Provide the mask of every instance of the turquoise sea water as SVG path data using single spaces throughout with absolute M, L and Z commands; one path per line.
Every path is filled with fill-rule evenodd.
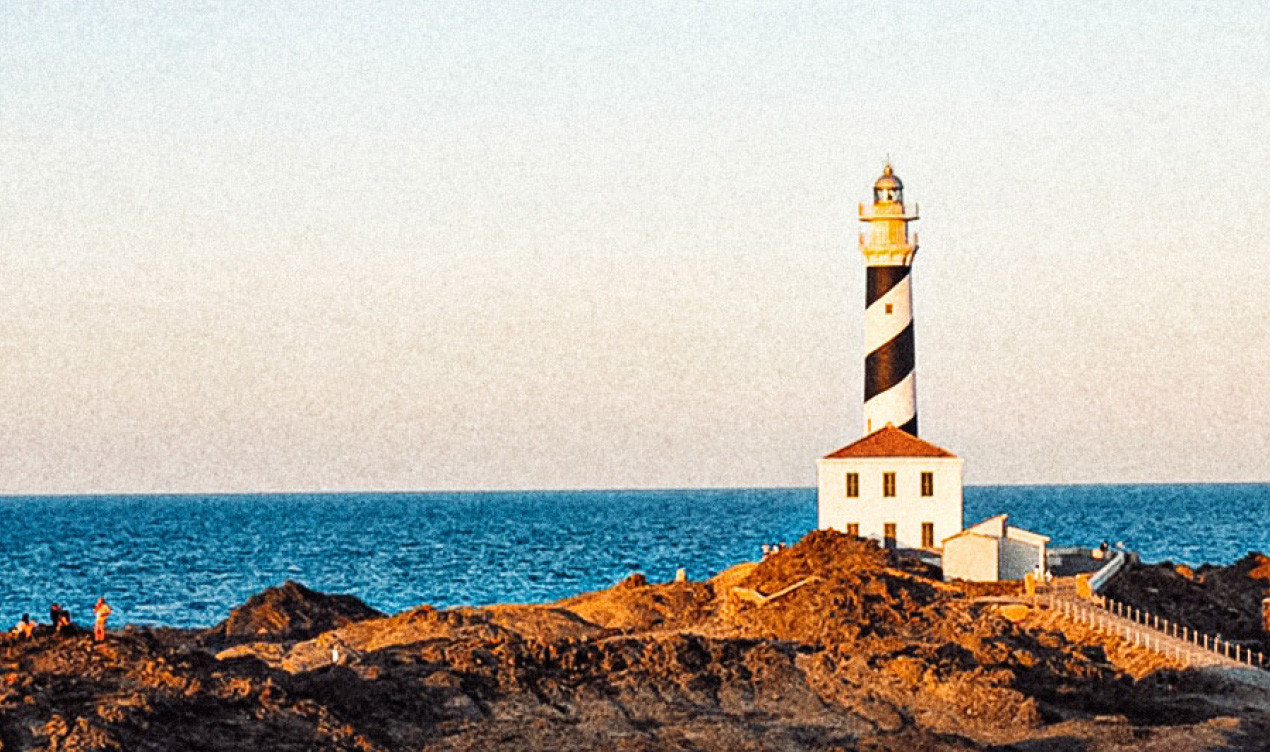
M 62 601 L 82 623 L 99 593 L 112 602 L 115 623 L 203 626 L 214 624 L 253 593 L 291 578 L 323 591 L 352 593 L 382 611 L 395 612 L 425 603 L 441 606 L 551 600 L 609 585 L 638 569 L 654 580 L 669 579 L 680 566 L 695 580 L 759 555 L 761 543 L 796 540 L 815 526 L 815 490 L 803 488 L 651 491 L 0 497 L 0 624 L 25 612 L 46 621 L 49 601 Z M 1270 485 L 995 486 L 966 488 L 967 523 L 1005 511 L 1020 526 L 1050 535 L 1057 546 L 1123 540 L 1149 560 L 1228 563 L 1251 550 L 1270 551 Z

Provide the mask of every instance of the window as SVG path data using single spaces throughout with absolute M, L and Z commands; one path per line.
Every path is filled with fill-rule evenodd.
M 933 522 L 923 522 L 921 526 L 922 547 L 927 549 L 934 548 L 934 542 L 935 538 L 934 533 L 934 526 Z
M 855 537 L 859 537 L 859 523 L 846 523 L 846 534 Z
M 926 497 L 934 496 L 934 472 L 921 472 L 921 496 Z
M 896 494 L 896 473 L 892 472 L 883 473 L 883 497 L 894 497 Z
M 893 304 L 887 303 L 885 306 L 885 314 L 889 315 L 893 313 Z
M 846 497 L 851 498 L 855 498 L 859 496 L 859 474 L 854 472 L 846 474 L 845 493 Z
M 896 546 L 896 523 L 884 523 L 884 547 L 888 549 L 894 549 Z

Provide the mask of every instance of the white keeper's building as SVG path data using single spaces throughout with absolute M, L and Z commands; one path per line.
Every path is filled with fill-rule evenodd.
M 889 548 L 935 549 L 946 539 L 963 530 L 963 460 L 947 451 L 891 425 L 882 428 L 818 460 L 818 527 L 876 540 Z

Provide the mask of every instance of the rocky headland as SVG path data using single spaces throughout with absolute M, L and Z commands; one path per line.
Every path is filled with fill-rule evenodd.
M 1221 669 L 1184 669 L 1153 653 L 1070 623 L 1041 608 L 1007 615 L 976 591 L 939 581 L 936 571 L 894 558 L 871 542 L 820 530 L 762 562 L 741 564 L 705 582 L 649 583 L 636 574 L 608 589 L 553 603 L 439 610 L 425 606 L 387 617 L 349 596 L 327 596 L 291 582 L 259 593 L 211 630 L 124 628 L 96 647 L 87 634 L 41 635 L 26 642 L 8 636 L 0 646 L 0 750 L 606 750 L 1111 750 L 1270 749 L 1270 681 L 1233 677 Z M 1246 626 L 1253 641 L 1267 582 L 1261 578 L 1265 556 L 1189 573 L 1170 565 L 1131 567 L 1113 582 L 1118 597 L 1187 616 Z

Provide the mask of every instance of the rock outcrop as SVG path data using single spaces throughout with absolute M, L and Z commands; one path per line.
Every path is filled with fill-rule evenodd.
M 1270 734 L 1270 687 L 1262 696 L 1196 672 L 1159 671 L 1139 681 L 1118 668 L 1101 648 L 1051 630 L 1014 624 L 954 587 L 897 564 L 873 544 L 830 532 L 818 532 L 760 563 L 740 565 L 706 582 L 649 583 L 640 577 L 552 604 L 442 610 L 423 607 L 389 617 L 358 618 L 360 611 L 326 612 L 315 605 L 336 603 L 290 583 L 254 597 L 218 628 L 218 636 L 255 639 L 212 654 L 205 636 L 170 630 L 120 630 L 96 648 L 83 636 L 0 643 L 0 750 L 190 749 L 195 750 L 629 750 L 1084 749 L 1261 749 Z M 323 619 L 348 621 L 313 636 Z
M 249 598 L 247 602 L 230 612 L 229 617 L 207 632 L 207 637 L 212 640 L 231 641 L 253 640 L 272 641 L 307 639 L 321 633 L 355 622 L 384 616 L 381 612 L 371 608 L 354 596 L 325 594 L 314 591 L 297 582 L 289 580 L 280 586 L 269 588 Z

